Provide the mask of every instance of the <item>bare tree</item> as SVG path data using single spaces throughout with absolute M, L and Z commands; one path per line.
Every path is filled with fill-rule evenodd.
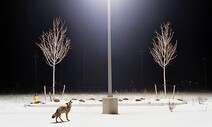
M 65 24 L 66 23 L 60 20 L 62 19 L 58 18 L 54 18 L 53 21 L 53 29 L 49 29 L 49 31 L 47 32 L 43 32 L 39 39 L 40 41 L 36 43 L 39 46 L 43 53 L 46 59 L 46 63 L 50 66 L 53 67 L 53 98 L 54 100 L 55 92 L 55 65 L 61 62 L 66 55 L 67 55 L 68 51 L 70 48 L 70 39 L 68 38 L 66 38 L 66 34 L 65 34 L 67 30 L 67 27 L 64 26 Z
M 150 52 L 152 55 L 155 62 L 159 64 L 163 69 L 163 78 L 164 84 L 163 82 L 164 88 L 165 98 L 166 96 L 166 67 L 172 59 L 174 59 L 177 55 L 176 56 L 177 40 L 174 45 L 171 42 L 172 38 L 174 34 L 174 33 L 170 27 L 171 22 L 166 22 L 168 23 L 162 23 L 160 27 L 161 31 L 161 33 L 155 32 L 156 34 L 155 38 L 153 40 L 152 45 L 153 43 L 153 48 L 150 48 Z

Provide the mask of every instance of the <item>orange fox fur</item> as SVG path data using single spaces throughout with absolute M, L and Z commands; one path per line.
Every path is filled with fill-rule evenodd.
M 68 113 L 70 112 L 71 108 L 72 101 L 70 100 L 67 104 L 66 102 L 66 106 L 62 106 L 58 107 L 56 111 L 52 116 L 52 118 L 56 118 L 56 122 L 58 122 L 57 120 L 58 116 L 59 118 L 63 123 L 62 117 L 61 119 L 61 114 L 65 113 L 66 117 L 67 120 L 70 121 L 68 118 Z

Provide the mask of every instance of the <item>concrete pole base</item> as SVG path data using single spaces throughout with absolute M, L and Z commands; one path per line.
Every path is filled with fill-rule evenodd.
M 103 114 L 118 114 L 118 98 L 112 97 L 107 97 L 102 99 L 103 105 L 102 103 L 103 109 Z

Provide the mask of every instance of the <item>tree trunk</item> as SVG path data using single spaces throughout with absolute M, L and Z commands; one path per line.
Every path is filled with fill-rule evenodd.
M 55 63 L 53 66 L 53 100 L 55 96 Z
M 164 91 L 165 97 L 166 99 L 166 75 L 165 70 L 166 72 L 165 67 L 163 67 L 163 73 L 164 85 L 163 83 L 164 87 Z

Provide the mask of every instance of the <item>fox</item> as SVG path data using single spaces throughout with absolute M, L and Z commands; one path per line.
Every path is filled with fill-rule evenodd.
M 52 119 L 55 118 L 56 118 L 56 123 L 58 123 L 57 117 L 58 119 L 58 116 L 62 123 L 63 121 L 61 117 L 61 114 L 65 113 L 66 117 L 67 120 L 70 121 L 68 118 L 68 115 L 71 109 L 72 105 L 70 104 L 72 104 L 72 100 L 71 100 L 65 104 L 67 105 L 65 106 L 61 106 L 57 108 L 56 112 L 52 115 Z

